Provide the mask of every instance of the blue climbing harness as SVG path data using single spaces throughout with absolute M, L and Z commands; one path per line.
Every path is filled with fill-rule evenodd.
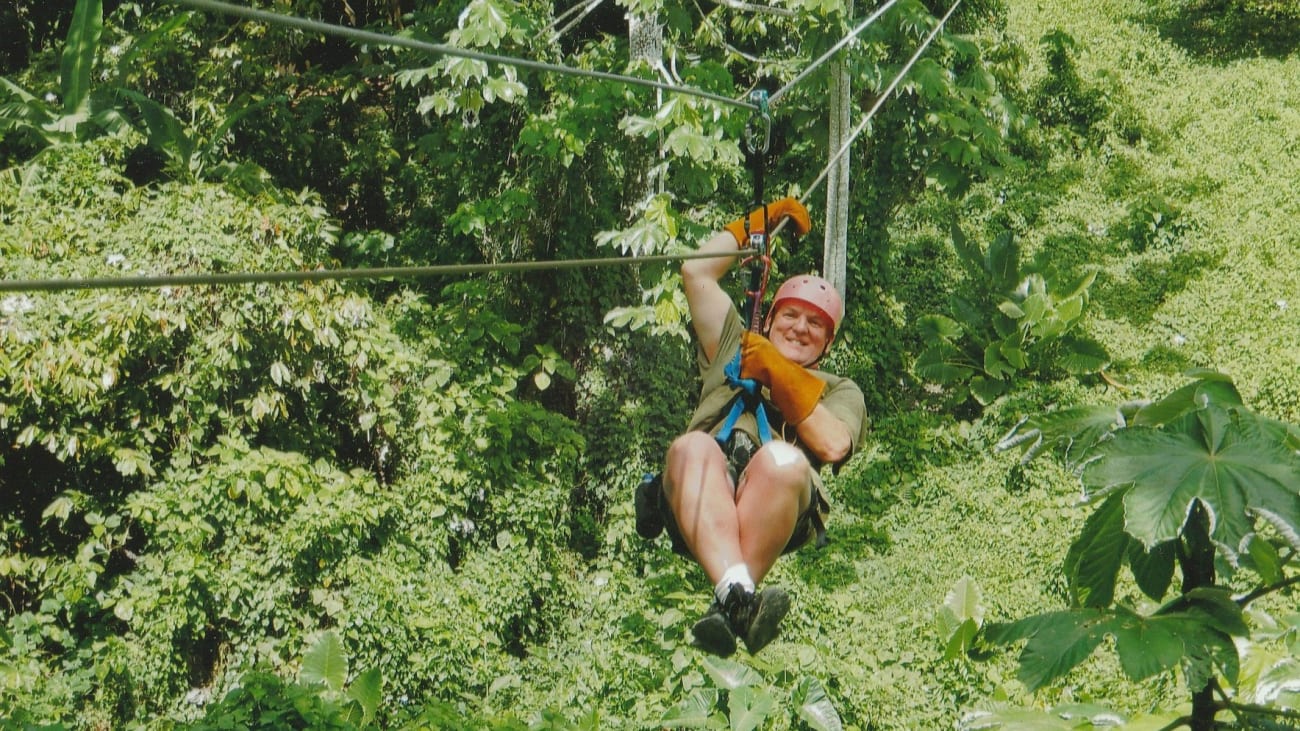
M 731 408 L 715 438 L 725 449 L 741 414 L 748 409 L 754 412 L 758 426 L 760 446 L 770 442 L 772 437 L 770 424 L 761 395 L 761 384 L 754 379 L 741 378 L 741 353 L 739 347 L 733 358 L 724 368 L 727 384 L 741 389 L 732 402 Z

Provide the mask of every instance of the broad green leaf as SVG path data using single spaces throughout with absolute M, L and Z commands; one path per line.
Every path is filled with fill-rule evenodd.
M 1067 731 L 1078 728 L 1078 724 L 1061 718 L 1047 711 L 1027 709 L 1012 708 L 993 711 L 978 711 L 966 714 L 958 724 L 959 731 L 983 731 L 987 730 L 1008 731 Z
M 1079 535 L 1070 547 L 1064 562 L 1064 571 L 1069 587 L 1073 605 L 1079 607 L 1107 607 L 1113 602 L 1116 580 L 1131 539 L 1124 531 L 1124 511 L 1121 492 L 1108 497 L 1087 519 Z
M 1006 381 L 985 378 L 981 376 L 971 378 L 969 385 L 971 392 L 979 403 L 986 406 L 992 403 L 1000 396 L 1005 393 L 1008 387 Z
M 717 724 L 715 710 L 718 705 L 720 693 L 717 689 L 699 689 L 666 712 L 659 722 L 666 728 L 714 728 L 725 727 L 725 723 Z
M 985 626 L 984 639 L 993 644 L 1009 644 L 1022 640 L 1029 640 L 1019 657 L 1020 670 L 1017 677 L 1032 691 L 1042 687 L 1063 676 L 1088 657 L 1112 629 L 1114 615 L 1099 609 L 1086 608 L 1047 613 L 1008 624 L 995 623 Z
M 1169 608 L 1197 618 L 1210 628 L 1229 636 L 1247 637 L 1250 633 L 1241 606 L 1233 599 L 1230 589 L 1217 587 L 1202 587 L 1193 590 L 1169 603 L 1156 614 L 1161 614 Z
M 999 350 L 1001 354 L 1012 366 L 1018 370 L 1022 370 L 1028 367 L 1028 357 L 1025 351 L 1020 347 L 1018 342 L 1004 341 L 999 346 Z
M 998 305 L 999 310 L 1004 314 L 1013 319 L 1019 319 L 1025 316 L 1025 311 L 1012 301 L 1007 300 Z
M 932 314 L 921 317 L 917 322 L 917 328 L 923 340 L 927 342 L 932 342 L 936 340 L 951 341 L 961 336 L 962 328 L 957 322 L 945 316 Z
M 1283 564 L 1276 548 L 1258 534 L 1252 534 L 1248 540 L 1246 551 L 1242 557 L 1246 566 L 1256 572 L 1264 584 L 1274 584 L 1284 579 Z
M 1021 304 L 1021 306 L 1025 313 L 1025 320 L 1029 323 L 1037 323 L 1042 320 L 1049 309 L 1050 305 L 1047 297 L 1042 294 L 1035 294 L 1026 298 Z
M 1001 379 L 1015 374 L 1016 370 L 1003 356 L 1001 350 L 1001 342 L 992 342 L 984 349 L 983 370 L 992 378 Z
M 93 66 L 100 38 L 103 31 L 103 9 L 102 0 L 77 0 L 72 20 L 61 57 L 60 81 L 64 112 L 68 115 L 87 113 L 91 86 Z
M 924 380 L 942 384 L 960 382 L 971 376 L 973 369 L 960 350 L 948 344 L 940 344 L 928 348 L 920 354 L 914 367 L 914 372 Z
M 1159 426 L 1170 422 L 1189 411 L 1200 408 L 1206 403 L 1213 403 L 1225 408 L 1244 404 L 1229 376 L 1211 371 L 1199 370 L 1192 373 L 1197 380 L 1176 390 L 1164 398 L 1141 408 L 1131 419 L 1132 426 L 1145 425 Z
M 977 246 L 973 245 L 954 221 L 950 228 L 950 233 L 954 248 L 960 259 L 970 273 L 977 276 L 984 268 L 984 255 Z
M 1062 448 L 1064 465 L 1069 469 L 1074 469 L 1092 454 L 1092 449 L 1122 424 L 1122 416 L 1112 407 L 1093 407 L 1089 406 L 1066 409 L 1031 418 L 1020 425 L 999 442 L 998 449 L 1003 450 L 1018 446 L 1029 459 L 1044 448 Z
M 1116 650 L 1123 670 L 1128 678 L 1140 681 L 1174 668 L 1184 659 L 1184 637 L 1198 632 L 1197 626 L 1183 617 L 1160 617 L 1144 618 L 1121 608 L 1119 618 L 1113 623 Z
M 985 258 L 985 268 L 999 291 L 1007 291 L 1014 287 L 1019 278 L 1020 250 L 1013 233 L 1009 231 L 1004 231 L 997 236 L 990 245 Z
M 979 588 L 970 577 L 963 577 L 951 588 L 938 612 L 939 629 L 945 641 L 945 660 L 953 659 L 966 653 L 973 645 L 983 619 L 984 613 Z
M 1105 369 L 1112 362 L 1109 354 L 1101 344 L 1089 338 L 1068 335 L 1061 338 L 1062 351 L 1058 359 L 1059 365 L 1069 373 L 1076 375 L 1088 373 L 1096 373 Z
M 843 725 L 838 712 L 827 696 L 823 686 L 816 678 L 804 677 L 795 693 L 795 701 L 798 705 L 798 716 L 815 731 L 842 731 Z
M 372 668 L 359 674 L 349 686 L 346 695 L 359 703 L 363 711 L 362 726 L 366 726 L 374 719 L 382 698 L 382 676 L 379 668 Z
M 944 606 L 952 615 L 960 621 L 971 619 L 978 623 L 982 622 L 984 614 L 984 609 L 981 603 L 981 592 L 975 581 L 970 576 L 963 576 L 949 591 L 945 597 Z
M 960 323 L 969 335 L 982 343 L 988 341 L 989 322 L 988 313 L 982 308 L 961 296 L 953 296 L 949 300 L 952 315 L 956 321 Z
M 1300 549 L 1300 497 L 1293 486 L 1300 484 L 1300 461 L 1294 453 L 1263 434 L 1249 415 L 1211 405 L 1186 415 L 1164 429 L 1130 428 L 1117 432 L 1114 438 L 1099 447 L 1100 458 L 1089 464 L 1082 475 L 1086 486 L 1103 491 L 1132 484 L 1125 496 L 1125 529 L 1148 548 L 1178 537 L 1194 501 L 1200 500 L 1209 512 L 1212 539 L 1231 557 L 1235 557 L 1258 515 L 1275 526 L 1292 547 Z
M 337 692 L 342 690 L 346 681 L 347 665 L 341 640 L 335 632 L 327 630 L 310 650 L 304 654 L 301 675 L 304 683 L 322 683 L 332 690 Z
M 964 656 L 975 646 L 979 631 L 979 627 L 973 619 L 966 619 L 956 626 L 951 633 L 948 633 L 944 648 L 943 661 L 949 661 Z
M 732 690 L 761 683 L 763 678 L 752 668 L 734 661 L 713 656 L 706 656 L 703 660 L 704 667 L 713 680 L 716 687 L 727 690 Z
M 775 707 L 775 700 L 767 690 L 746 685 L 735 689 L 729 695 L 730 727 L 731 731 L 752 731 L 763 725 L 771 715 Z
M 1172 580 L 1175 560 L 1175 542 L 1162 543 L 1148 551 L 1137 540 L 1130 540 L 1128 548 L 1128 561 L 1136 582 L 1145 595 L 1156 601 L 1162 600 L 1167 592 Z

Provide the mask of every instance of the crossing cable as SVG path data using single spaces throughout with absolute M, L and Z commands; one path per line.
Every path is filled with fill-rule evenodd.
M 178 286 L 297 282 L 333 280 L 421 278 L 455 274 L 575 269 L 589 267 L 666 262 L 693 259 L 739 257 L 756 253 L 755 249 L 747 248 L 731 252 L 694 252 L 665 255 L 473 264 L 341 269 L 336 270 L 322 269 L 291 271 L 188 274 L 16 280 L 0 280 L 0 292 L 50 292 L 74 290 L 132 289 Z
M 553 31 L 551 38 L 553 42 L 557 40 L 570 30 L 576 26 L 600 5 L 603 0 L 584 0 L 583 3 L 574 6 L 574 8 L 582 8 L 581 12 L 566 24 L 563 28 Z M 556 17 L 556 24 L 560 23 L 560 17 Z M 564 12 L 571 13 L 573 9 Z
M 769 105 L 776 105 L 784 95 L 845 46 L 854 40 L 870 25 L 880 17 L 898 1 L 896 0 L 889 0 L 879 8 L 836 44 L 808 66 L 792 80 L 771 95 Z
M 800 198 L 801 202 L 826 179 L 831 168 L 846 154 L 858 137 L 865 129 L 890 95 L 931 43 L 960 4 L 962 0 L 956 0 L 951 7 L 881 94 L 863 119 L 836 153 L 829 161 L 818 177 L 803 194 Z
M 458 57 L 559 74 L 592 78 L 632 85 L 649 87 L 697 97 L 740 108 L 755 109 L 754 105 L 742 99 L 738 100 L 698 89 L 608 72 L 583 69 L 513 57 L 490 54 L 386 34 L 363 30 L 231 4 L 217 0 L 163 0 L 171 3 L 197 9 L 221 13 L 319 34 L 335 36 L 366 44 L 402 47 L 435 55 Z

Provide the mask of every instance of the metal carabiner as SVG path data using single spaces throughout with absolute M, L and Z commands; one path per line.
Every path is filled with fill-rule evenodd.
M 769 108 L 769 98 L 766 90 L 756 89 L 750 92 L 750 101 L 757 107 L 747 123 L 745 131 L 745 143 L 749 153 L 763 155 L 767 153 L 770 147 L 771 131 L 771 118 Z M 761 129 L 755 128 L 761 123 Z M 758 143 L 761 138 L 761 147 Z

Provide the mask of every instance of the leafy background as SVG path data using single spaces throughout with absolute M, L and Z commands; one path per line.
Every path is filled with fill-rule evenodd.
M 782 638 L 760 656 L 718 662 L 689 648 L 687 632 L 709 589 L 693 566 L 632 531 L 630 489 L 683 423 L 692 394 L 683 307 L 666 267 L 435 280 L 4 294 L 0 299 L 0 481 L 8 501 L 0 528 L 0 712 L 6 727 L 409 728 L 949 728 L 977 712 L 1080 707 L 1023 721 L 1067 728 L 1121 714 L 1132 728 L 1163 728 L 1187 700 L 1175 673 L 1134 684 L 1106 654 L 1031 694 L 1010 654 L 952 651 L 963 619 L 1013 620 L 1068 603 L 1063 566 L 1071 537 L 1091 512 L 1067 468 L 994 449 L 1022 417 L 1076 405 L 1158 398 L 1182 386 L 1194 366 L 1227 372 L 1256 413 L 1291 423 L 1300 420 L 1294 226 L 1300 140 L 1296 10 L 1269 0 L 1034 2 L 971 3 L 878 121 L 855 169 L 849 327 L 830 366 L 862 382 L 874 415 L 870 446 L 833 480 L 833 544 L 784 559 L 771 576 L 797 599 Z M 163 7 L 106 2 L 103 27 L 53 4 L 19 3 L 4 11 L 4 106 L 0 108 L 0 250 L 6 279 L 545 259 L 682 250 L 742 209 L 752 192 L 735 145 L 745 117 L 687 102 L 653 116 L 653 93 L 583 80 L 447 63 Z M 758 78 L 787 78 L 840 34 L 837 3 L 790 2 L 802 23 L 676 3 L 609 4 L 555 42 L 544 32 L 561 10 L 544 4 L 373 2 L 291 2 L 294 12 L 503 53 L 621 69 L 626 10 L 662 12 L 668 46 L 698 55 L 681 80 L 732 96 Z M 975 376 L 912 367 L 937 341 L 925 322 L 959 321 L 955 297 L 992 317 L 1020 298 L 976 259 L 999 241 L 1014 241 L 1018 272 L 1039 274 L 1050 293 L 1089 281 L 1075 328 L 1099 362 L 1075 369 L 1051 346 Z M 826 156 L 819 76 L 779 114 L 768 186 L 807 184 Z M 907 3 L 864 44 L 859 89 L 878 88 L 942 7 Z M 1015 318 L 1002 329 L 944 330 L 953 345 L 1008 353 L 1027 342 Z M 1259 623 L 1254 636 L 1284 663 L 1295 630 Z M 791 271 L 818 264 L 808 241 L 779 265 Z M 1283 618 L 1294 598 L 1282 592 L 1264 607 Z

